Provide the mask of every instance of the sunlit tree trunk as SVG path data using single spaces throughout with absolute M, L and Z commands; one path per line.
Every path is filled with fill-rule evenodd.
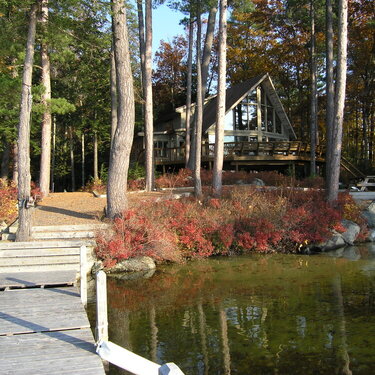
M 110 87 L 111 97 L 111 145 L 113 140 L 117 125 L 117 95 L 116 74 L 115 60 L 114 53 L 114 47 L 112 44 L 111 58 L 110 79 L 110 83 L 111 83 Z
M 216 124 L 215 133 L 215 149 L 213 175 L 213 191 L 215 196 L 220 196 L 222 189 L 222 174 L 224 155 L 224 132 L 225 118 L 226 96 L 226 63 L 227 31 L 227 22 L 226 18 L 227 6 L 227 0 L 220 0 L 220 10 L 219 33 L 219 64 L 218 83 L 217 106 Z
M 145 75 L 144 79 L 145 87 L 145 143 L 146 161 L 145 159 L 146 167 L 146 185 L 145 187 L 146 191 L 150 191 L 154 188 L 153 175 L 154 168 L 153 141 L 153 110 L 152 87 L 152 0 L 146 0 L 145 15 L 146 13 L 145 32 L 146 30 L 145 41 Z
M 82 180 L 82 187 L 86 186 L 85 185 L 85 137 L 84 132 L 82 132 L 81 137 L 81 164 L 82 170 L 81 168 Z
M 69 139 L 70 155 L 71 175 L 71 191 L 74 192 L 75 190 L 75 172 L 74 153 L 74 148 L 73 129 L 71 125 L 69 128 Z
M 15 185 L 19 184 L 18 183 L 18 146 L 17 142 L 13 144 L 12 155 L 13 163 L 13 167 L 12 180 Z
M 94 131 L 94 137 L 93 141 L 94 151 L 94 161 L 93 176 L 94 180 L 98 180 L 99 179 L 98 168 L 98 136 L 96 131 Z
M 45 41 L 45 38 L 42 38 L 41 47 L 41 60 L 42 74 L 41 79 L 44 90 L 41 100 L 44 110 L 42 116 L 42 131 L 41 150 L 40 173 L 39 182 L 42 195 L 48 195 L 50 186 L 51 151 L 51 141 L 52 119 L 50 107 L 51 93 L 51 80 L 50 61 L 48 53 L 48 45 Z M 48 17 L 48 0 L 40 0 L 41 6 L 40 22 L 44 33 L 47 33 Z
M 334 94 L 333 61 L 333 23 L 332 4 L 331 0 L 326 0 L 326 133 L 327 133 L 326 137 L 327 141 L 326 146 L 326 153 L 325 157 L 326 161 L 326 185 L 327 189 L 331 182 L 331 170 L 327 167 L 331 164 L 332 156 L 332 137 L 334 117 Z
M 194 26 L 192 14 L 190 13 L 189 26 L 189 30 L 188 53 L 188 60 L 187 87 L 186 110 L 186 128 L 185 151 L 185 164 L 187 168 L 189 160 L 191 148 L 191 128 L 190 124 L 191 120 L 191 104 L 192 82 L 192 68 L 193 48 Z
M 54 175 L 55 165 L 56 145 L 56 120 L 55 116 L 53 116 L 53 120 L 52 125 L 53 123 L 52 140 L 52 147 L 51 164 L 50 183 L 50 187 L 52 192 L 54 192 Z
M 217 11 L 217 6 L 214 1 L 214 5 L 210 9 L 207 24 L 207 29 L 206 33 L 204 46 L 202 60 L 202 86 L 203 98 L 205 97 L 207 89 L 207 84 L 209 68 L 212 52 L 212 48 L 214 37 L 215 24 Z
M 339 16 L 338 50 L 337 65 L 337 74 L 335 100 L 334 124 L 332 134 L 332 140 L 331 144 L 332 150 L 332 158 L 328 167 L 331 174 L 330 184 L 328 186 L 328 193 L 327 195 L 329 203 L 337 200 L 339 183 L 342 140 L 342 135 L 345 101 L 346 83 L 347 61 L 347 27 L 348 5 L 348 0 L 340 0 L 338 12 Z
M 31 222 L 32 212 L 31 208 L 27 208 L 26 204 L 30 197 L 30 185 L 31 181 L 30 168 L 30 123 L 32 103 L 32 95 L 31 93 L 35 38 L 37 17 L 37 5 L 36 3 L 31 6 L 29 18 L 29 25 L 22 83 L 20 114 L 18 130 L 18 176 L 18 196 L 19 218 L 19 224 L 16 236 L 16 241 L 26 241 L 30 239 L 31 231 Z
M 197 85 L 197 93 L 201 92 L 202 98 L 202 114 L 203 112 L 204 99 L 206 94 L 207 88 L 207 82 L 209 66 L 212 53 L 212 47 L 214 35 L 215 23 L 217 8 L 214 4 L 210 9 L 208 18 L 207 27 L 203 52 L 203 57 L 201 50 L 201 30 L 199 33 L 200 35 L 199 40 L 200 38 L 199 44 L 197 39 L 197 48 L 199 46 L 200 60 L 199 58 L 200 63 L 201 77 L 201 91 L 198 90 L 198 82 Z M 198 152 L 195 147 L 198 143 L 195 137 L 197 133 L 196 129 L 198 125 L 199 127 L 198 120 L 197 108 L 198 104 L 198 98 L 197 100 L 196 107 L 196 111 L 194 119 L 194 128 L 191 134 L 191 143 L 190 141 L 191 149 L 189 155 L 188 168 L 194 169 L 197 162 L 195 158 Z M 201 10 L 198 10 L 198 22 L 202 23 L 201 22 Z M 197 7 L 200 8 L 200 2 Z M 197 37 L 198 39 L 198 31 L 197 33 Z
M 197 92 L 196 115 L 196 122 L 194 131 L 195 141 L 195 147 L 194 170 L 194 193 L 197 198 L 201 198 L 202 194 L 201 176 L 200 171 L 201 165 L 202 133 L 203 111 L 202 81 L 201 66 L 201 46 L 200 48 L 201 40 L 201 17 L 200 10 L 198 10 L 197 31 L 197 50 L 196 54 L 197 66 Z
M 316 43 L 315 28 L 315 9 L 314 0 L 311 0 L 310 5 L 311 32 L 311 57 L 311 87 L 310 110 L 310 171 L 310 175 L 312 176 L 316 175 L 316 157 L 317 135 L 317 88 L 316 55 L 315 47 Z
M 121 215 L 123 211 L 127 209 L 128 205 L 126 191 L 130 154 L 133 140 L 134 128 L 134 120 L 135 116 L 134 105 L 133 80 L 130 61 L 128 34 L 126 20 L 126 9 L 123 0 L 112 0 L 114 43 L 117 91 L 118 119 L 116 129 L 111 147 L 107 189 L 107 215 L 110 219 Z

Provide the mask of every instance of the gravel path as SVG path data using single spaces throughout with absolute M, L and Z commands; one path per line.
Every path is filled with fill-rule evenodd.
M 98 223 L 99 221 L 104 219 L 104 209 L 106 205 L 106 198 L 95 198 L 92 193 L 82 192 L 67 192 L 63 193 L 52 193 L 48 196 L 38 203 L 33 215 L 33 226 L 65 225 L 73 225 Z M 140 201 L 154 199 L 161 197 L 167 197 L 176 192 L 166 191 L 154 192 L 149 193 L 137 192 L 129 192 L 128 197 L 130 206 L 135 203 Z

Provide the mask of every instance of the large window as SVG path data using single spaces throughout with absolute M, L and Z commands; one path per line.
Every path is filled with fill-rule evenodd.
M 235 130 L 256 130 L 258 122 L 257 121 L 257 102 L 256 97 L 257 99 L 256 89 L 250 93 L 244 98 L 240 104 L 238 104 L 234 110 L 235 116 L 234 115 L 235 125 Z
M 258 89 L 251 92 L 236 106 L 233 112 L 234 129 L 247 131 L 258 130 L 258 125 L 262 132 L 276 133 L 281 134 L 282 130 L 281 122 L 273 105 L 266 93 L 260 86 Z M 258 107 L 257 96 L 260 100 L 259 112 L 258 111 Z M 260 116 L 258 119 L 258 114 L 260 112 Z

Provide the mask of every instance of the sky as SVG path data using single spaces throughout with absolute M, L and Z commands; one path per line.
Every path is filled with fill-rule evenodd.
M 159 6 L 155 9 L 153 9 L 153 56 L 158 49 L 160 45 L 160 40 L 171 42 L 174 36 L 181 34 L 184 35 L 184 31 L 183 26 L 179 25 L 180 20 L 185 16 L 182 13 L 172 10 L 164 4 Z

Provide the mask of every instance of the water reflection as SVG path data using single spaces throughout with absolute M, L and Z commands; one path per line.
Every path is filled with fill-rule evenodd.
M 373 354 L 375 347 L 375 273 L 368 271 L 375 260 L 375 251 L 350 248 L 333 256 L 313 256 L 279 255 L 224 258 L 161 268 L 149 279 L 125 280 L 110 279 L 108 288 L 110 335 L 112 341 L 156 362 L 176 362 L 187 375 L 281 374 L 364 374 L 375 373 Z M 126 373 L 111 368 L 111 374 Z

